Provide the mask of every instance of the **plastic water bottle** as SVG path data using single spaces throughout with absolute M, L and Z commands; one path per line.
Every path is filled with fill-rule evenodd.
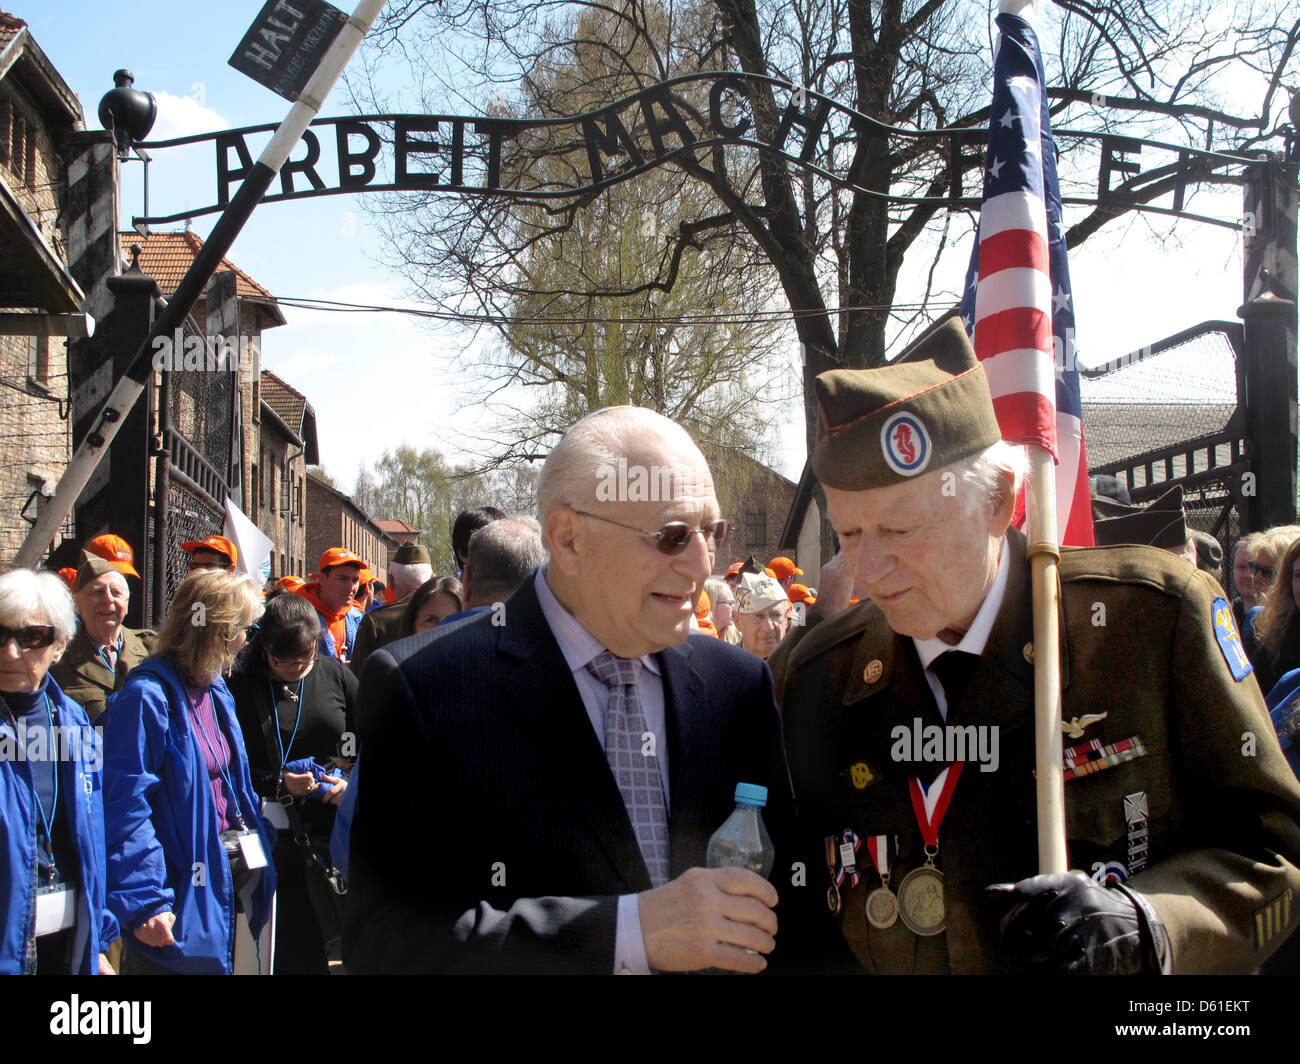
M 760 813 L 767 801 L 767 788 L 760 785 L 738 783 L 735 792 L 736 808 L 724 823 L 710 838 L 707 850 L 707 864 L 708 868 L 739 867 L 748 869 L 765 878 L 769 877 L 774 861 L 774 849 Z

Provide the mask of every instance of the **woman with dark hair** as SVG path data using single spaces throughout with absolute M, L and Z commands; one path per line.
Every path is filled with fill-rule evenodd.
M 134 668 L 105 713 L 104 801 L 108 862 L 108 906 L 121 925 L 124 946 L 122 974 L 222 974 L 266 969 L 258 941 L 270 918 L 276 878 L 269 862 L 273 833 L 260 812 L 231 695 L 221 675 L 234 661 L 263 608 L 257 590 L 249 578 L 222 570 L 203 569 L 192 571 L 178 587 L 152 656 Z
M 1300 569 L 1296 566 L 1300 554 L 1300 539 L 1296 539 L 1286 550 L 1277 572 L 1264 597 L 1263 605 L 1248 613 L 1248 633 L 1246 645 L 1261 690 L 1266 696 L 1284 674 L 1300 666 Z
M 309 601 L 286 593 L 268 603 L 253 641 L 228 681 L 249 756 L 254 787 L 262 798 L 267 817 L 279 829 L 272 853 L 278 881 L 274 974 L 328 974 L 328 945 L 338 937 L 341 879 L 331 882 L 328 844 L 338 805 L 348 784 L 345 770 L 355 753 L 354 711 L 358 683 L 351 671 L 337 659 L 317 656 L 321 622 Z
M 459 580 L 450 576 L 434 577 L 421 585 L 413 595 L 403 619 L 401 634 L 405 637 L 433 629 L 446 618 L 465 609 L 463 588 Z

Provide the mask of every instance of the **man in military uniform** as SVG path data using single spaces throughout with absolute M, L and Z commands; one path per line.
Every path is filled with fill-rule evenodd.
M 135 631 L 123 625 L 129 601 L 129 589 L 120 566 L 100 557 L 86 554 L 77 574 L 74 596 L 81 622 L 64 655 L 49 671 L 67 695 L 82 706 L 92 720 L 104 710 L 108 698 L 123 687 L 128 672 L 148 656 L 156 633 L 150 630 Z
M 955 318 L 930 330 L 903 360 L 878 370 L 832 371 L 816 379 L 821 430 L 813 461 L 843 553 L 824 569 L 818 607 L 771 658 L 806 848 L 821 852 L 827 903 L 859 965 L 869 972 L 1003 972 L 1035 967 L 1066 971 L 1251 972 L 1292 932 L 1300 915 L 1300 789 L 1281 754 L 1221 590 L 1208 577 L 1167 552 L 1146 546 L 1064 551 L 1060 567 L 1062 722 L 1066 757 L 1065 811 L 1070 873 L 1037 876 L 1031 596 L 1025 537 L 1009 527 L 1024 454 L 1001 441 L 984 372 Z M 844 610 L 854 580 L 865 600 Z
M 350 666 L 355 674 L 359 677 L 366 658 L 376 649 L 401 637 L 401 623 L 411 597 L 418 588 L 433 575 L 430 557 L 425 547 L 407 543 L 397 549 L 389 566 L 388 576 L 395 598 L 392 603 L 374 610 L 366 615 L 357 630 Z

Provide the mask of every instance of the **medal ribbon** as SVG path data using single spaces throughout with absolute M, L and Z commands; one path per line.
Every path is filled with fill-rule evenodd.
M 916 777 L 909 777 L 909 788 L 916 817 L 924 842 L 929 846 L 937 848 L 939 828 L 945 817 L 965 762 L 957 761 L 945 768 L 931 784 L 928 791 L 924 790 Z
M 893 859 L 897 852 L 896 837 L 885 835 L 876 835 L 868 838 L 867 842 L 868 848 L 874 867 L 883 880 L 890 873 Z
M 834 883 L 838 886 L 843 884 L 847 872 L 852 886 L 856 887 L 860 880 L 860 875 L 855 862 L 851 873 L 845 868 L 840 856 L 840 843 L 850 844 L 855 854 L 860 850 L 862 840 L 850 829 L 846 829 L 841 835 L 830 837 L 834 840 L 835 862 Z

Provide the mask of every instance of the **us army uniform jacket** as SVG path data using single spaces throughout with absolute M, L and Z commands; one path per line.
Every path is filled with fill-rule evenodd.
M 1167 551 L 1136 547 L 1064 550 L 1061 565 L 1063 718 L 1079 736 L 1063 736 L 1081 766 L 1065 785 L 1069 867 L 1139 890 L 1159 914 L 1172 940 L 1167 968 L 1177 972 L 1250 972 L 1294 930 L 1300 911 L 1300 787 L 1282 755 L 1219 586 Z M 898 762 L 900 726 L 943 725 L 911 639 L 895 635 L 876 606 L 863 602 L 794 636 L 771 657 L 791 769 L 811 883 L 829 884 L 825 839 L 850 828 L 861 840 L 858 886 L 843 882 L 839 928 L 860 964 L 869 972 L 1002 972 L 1016 967 L 1001 941 L 984 887 L 1036 875 L 1031 585 L 1022 534 L 1011 530 L 1004 547 L 1012 552 L 1007 593 L 964 699 L 949 711 L 947 724 L 997 729 L 998 765 L 993 772 L 967 761 L 940 829 L 937 865 L 943 874 L 948 929 L 933 937 L 917 937 L 900 920 L 883 930 L 865 920 L 865 896 L 882 884 L 868 855 L 868 836 L 897 836 L 899 850 L 891 877 L 892 889 L 925 858 L 909 792 L 909 774 L 928 784 L 943 764 Z
M 149 656 L 157 633 L 151 629 L 137 630 L 121 627 L 122 647 L 114 671 L 110 672 L 88 637 L 83 624 L 77 631 L 60 660 L 52 666 L 50 672 L 67 696 L 83 707 L 91 721 L 103 712 L 108 698 L 121 689 L 129 672 Z

